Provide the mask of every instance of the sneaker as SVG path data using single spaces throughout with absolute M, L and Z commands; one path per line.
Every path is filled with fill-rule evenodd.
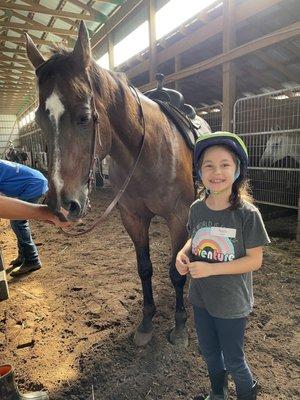
M 41 268 L 42 264 L 38 261 L 31 263 L 24 261 L 21 265 L 13 270 L 10 274 L 12 277 L 16 277 L 21 275 L 26 274 L 30 272 L 38 270 Z

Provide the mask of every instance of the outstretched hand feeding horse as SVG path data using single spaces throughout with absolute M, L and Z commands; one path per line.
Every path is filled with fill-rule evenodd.
M 187 239 L 186 224 L 189 207 L 194 199 L 195 192 L 192 176 L 192 152 L 174 124 L 165 115 L 158 104 L 133 90 L 124 79 L 120 79 L 115 73 L 100 68 L 92 58 L 88 34 L 85 25 L 81 23 L 77 40 L 72 52 L 58 51 L 46 62 L 27 34 L 27 55 L 36 70 L 39 95 L 39 104 L 36 114 L 36 119 L 46 137 L 48 152 L 49 179 L 50 187 L 47 200 L 49 207 L 58 213 L 61 206 L 69 211 L 68 218 L 73 220 L 82 217 L 87 210 L 90 175 L 95 155 L 101 160 L 109 154 L 112 160 L 110 167 L 109 179 L 115 194 L 119 191 L 127 177 L 131 172 L 142 148 L 136 168 L 124 193 L 118 202 L 118 206 L 123 223 L 135 246 L 139 274 L 142 284 L 144 304 L 142 322 L 138 325 L 135 335 L 136 345 L 146 345 L 152 337 L 153 325 L 152 321 L 155 311 L 152 289 L 152 265 L 150 257 L 148 232 L 151 220 L 156 215 L 165 219 L 170 231 L 172 246 L 172 258 L 170 264 L 170 277 L 176 293 L 175 325 L 170 334 L 170 342 L 187 345 L 186 314 L 183 298 L 183 289 L 187 277 L 178 275 L 175 266 L 176 255 Z

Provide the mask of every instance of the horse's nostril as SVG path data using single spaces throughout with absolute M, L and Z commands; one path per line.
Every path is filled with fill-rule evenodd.
M 81 210 L 81 208 L 79 202 L 75 201 L 71 201 L 69 204 L 69 210 L 70 214 L 75 215 L 79 215 Z

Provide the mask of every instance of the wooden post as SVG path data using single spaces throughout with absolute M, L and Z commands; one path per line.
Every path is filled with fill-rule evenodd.
M 175 73 L 180 71 L 181 69 L 181 55 L 179 54 L 175 56 L 175 61 L 174 59 L 175 65 Z M 175 90 L 179 91 L 180 93 L 180 82 L 181 81 L 177 80 L 175 82 Z
M 1 251 L 0 249 L 0 302 L 8 299 L 9 297 L 9 293 L 8 286 L 6 278 L 6 272 L 4 268 L 4 264 Z
M 232 62 L 227 62 L 223 64 L 223 102 L 222 125 L 222 130 L 227 131 L 231 131 L 232 127 L 233 107 L 236 95 L 236 77 L 234 63 Z M 227 52 L 235 47 L 236 42 L 235 21 L 235 0 L 224 0 L 223 7 L 223 53 Z
M 114 45 L 112 35 L 111 33 L 108 33 L 108 37 L 107 35 L 108 41 L 108 48 L 109 64 L 109 68 L 112 72 L 113 71 L 115 66 L 114 59 Z
M 147 4 L 148 6 L 148 10 L 149 32 L 149 54 L 150 58 L 149 59 L 150 63 L 149 74 L 149 82 L 151 82 L 155 81 L 155 76 L 157 71 L 156 48 L 156 22 L 155 18 L 156 10 L 156 0 L 148 0 Z
M 296 238 L 297 242 L 300 242 L 300 193 L 299 191 L 298 204 L 298 216 L 297 227 Z

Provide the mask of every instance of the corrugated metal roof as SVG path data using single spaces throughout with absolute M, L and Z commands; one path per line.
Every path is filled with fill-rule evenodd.
M 31 86 L 30 79 L 34 78 L 33 70 L 28 61 L 24 52 L 24 45 L 23 32 L 27 31 L 37 45 L 41 52 L 47 52 L 52 43 L 63 43 L 68 47 L 72 47 L 76 38 L 77 27 L 81 19 L 87 19 L 86 24 L 91 36 L 99 29 L 108 18 L 125 0 L 109 0 L 105 1 L 83 0 L 40 0 L 35 3 L 16 0 L 12 2 L 7 2 L 7 6 L 0 10 L 0 45 L 1 49 L 0 72 L 0 89 L 1 93 L 0 102 L 0 113 L 17 113 L 31 100 L 30 96 L 25 96 Z M 55 15 L 55 10 L 60 10 L 60 14 Z M 35 94 L 32 90 L 32 99 Z M 5 37 L 10 38 L 5 41 Z

